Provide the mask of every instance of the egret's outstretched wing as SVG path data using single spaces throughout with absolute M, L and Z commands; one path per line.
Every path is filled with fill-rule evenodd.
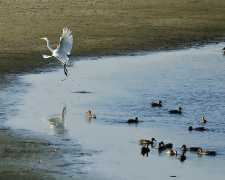
M 42 54 L 43 58 L 49 58 L 53 56 L 50 56 Z
M 69 56 L 72 48 L 73 40 L 73 35 L 71 35 L 71 33 L 72 31 L 67 28 L 64 28 L 63 31 L 62 37 L 60 37 L 60 43 L 57 47 L 56 49 L 57 53 L 60 57 L 60 58 L 65 60 L 66 62 L 69 58 L 67 56 L 68 54 Z

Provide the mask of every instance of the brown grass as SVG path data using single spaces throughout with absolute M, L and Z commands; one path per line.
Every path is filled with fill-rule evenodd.
M 18 0 L 10 1 L 4 0 L 0 2 L 0 35 L 1 42 L 0 45 L 0 73 L 9 72 L 27 71 L 35 67 L 43 65 L 53 59 L 43 59 L 41 54 L 51 54 L 46 46 L 46 42 L 39 38 L 47 36 L 53 49 L 57 47 L 62 31 L 62 27 L 68 27 L 73 31 L 74 41 L 72 52 L 72 56 L 82 56 L 113 55 L 119 53 L 123 53 L 141 51 L 148 51 L 166 49 L 188 45 L 194 42 L 207 42 L 216 38 L 223 37 L 225 26 L 224 20 L 225 14 L 225 2 L 220 0 L 87 0 L 37 0 L 33 1 L 27 0 Z

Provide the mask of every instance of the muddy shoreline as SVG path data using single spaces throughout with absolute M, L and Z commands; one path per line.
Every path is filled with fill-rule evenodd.
M 190 0 L 182 1 L 174 0 L 168 1 L 164 0 L 156 1 L 158 0 L 148 1 L 144 0 L 138 1 L 121 0 L 105 1 L 98 0 L 82 1 L 57 1 L 49 0 L 45 1 L 41 0 L 35 1 L 23 0 L 25 1 L 4 1 L 0 2 L 1 27 L 0 30 L 1 35 L 0 54 L 0 74 L 14 72 L 26 72 L 37 67 L 41 67 L 50 62 L 56 60 L 50 59 L 43 59 L 42 54 L 51 54 L 46 46 L 46 42 L 39 39 L 46 36 L 50 41 L 50 45 L 54 50 L 59 42 L 63 27 L 67 27 L 71 29 L 74 37 L 74 42 L 71 56 L 98 56 L 124 54 L 135 52 L 174 49 L 199 44 L 209 43 L 215 40 L 220 40 L 220 37 L 224 37 L 224 32 L 225 26 L 223 22 L 225 3 L 218 0 L 203 1 Z
M 1 166 L 0 175 L 1 179 L 10 179 L 14 178 L 19 179 L 26 179 L 33 178 L 31 179 L 40 178 L 47 179 L 52 177 L 50 169 L 46 167 L 46 160 L 50 162 L 54 162 L 52 158 L 56 157 L 57 157 L 57 149 L 48 147 L 52 144 L 45 140 L 40 140 L 29 138 L 30 137 L 24 138 L 20 137 L 15 134 L 12 135 L 13 132 L 8 129 L 0 129 L 0 143 L 1 141 L 0 150 Z
M 16 133 L 12 130 L 7 128 L 0 128 L 0 157 L 1 161 L 0 168 L 0 177 L 2 180 L 13 179 L 11 178 L 24 180 L 29 179 L 69 179 L 94 179 L 92 175 L 85 173 L 80 170 L 86 163 L 79 159 L 80 156 L 90 156 L 93 152 L 86 150 L 82 149 L 79 145 L 71 143 L 71 145 L 63 145 L 59 143 L 51 142 L 43 138 L 39 139 L 27 136 L 25 137 L 20 134 Z M 76 164 L 76 168 L 71 171 L 70 166 Z M 73 161 L 64 158 L 64 156 L 72 157 Z M 98 180 L 101 179 L 100 176 L 96 176 Z M 77 157 L 76 159 L 73 157 Z

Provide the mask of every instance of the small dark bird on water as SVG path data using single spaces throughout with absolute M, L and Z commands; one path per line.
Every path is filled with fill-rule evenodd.
M 215 155 L 218 154 L 214 151 L 205 151 L 204 153 L 200 147 L 198 151 L 199 151 L 199 154 L 211 155 Z
M 157 103 L 152 102 L 150 105 L 153 107 L 157 107 L 157 106 L 161 107 L 162 106 L 162 102 L 160 101 Z
M 197 150 L 201 147 L 193 147 L 187 148 L 186 145 L 184 145 L 180 148 L 183 148 L 183 151 L 199 151 Z
M 178 159 L 181 161 L 183 161 L 187 158 L 186 157 L 183 152 L 182 155 L 180 155 Z
M 183 108 L 179 107 L 179 110 L 170 110 L 169 113 L 177 114 L 181 114 L 182 113 L 182 109 Z
M 191 125 L 189 128 L 189 131 L 195 130 L 200 131 L 202 131 L 207 130 L 203 127 L 199 127 L 193 128 Z
M 172 148 L 173 146 L 173 144 L 172 143 L 168 143 L 164 145 L 166 148 Z
M 158 146 L 158 150 L 162 150 L 167 148 L 165 147 L 163 142 L 161 141 Z
M 138 123 L 139 121 L 137 116 L 135 119 L 130 119 L 126 122 L 129 123 Z
M 140 144 L 153 144 L 154 142 L 152 141 L 157 141 L 153 138 L 150 139 L 152 140 L 145 140 L 143 139 L 139 140 Z
M 159 144 L 158 148 L 159 150 L 168 148 L 172 148 L 173 146 L 173 144 L 172 143 L 164 144 L 164 142 L 162 140 Z

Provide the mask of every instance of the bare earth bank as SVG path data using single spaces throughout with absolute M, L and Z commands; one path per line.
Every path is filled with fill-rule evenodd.
M 67 27 L 71 29 L 74 36 L 74 40 L 72 56 L 97 56 L 121 54 L 139 51 L 151 51 L 156 50 L 178 48 L 191 45 L 194 43 L 206 43 L 224 36 L 224 32 L 225 26 L 224 22 L 225 11 L 224 13 L 225 2 L 217 0 L 186 0 L 182 1 L 178 0 L 149 0 L 88 0 L 72 0 L 68 1 L 58 0 L 40 0 L 32 1 L 28 0 L 18 1 L 8 1 L 4 0 L 0 2 L 1 27 L 0 28 L 1 39 L 0 50 L 0 73 L 26 71 L 45 64 L 54 60 L 50 59 L 43 59 L 41 54 L 51 54 L 46 46 L 46 42 L 39 39 L 42 37 L 48 37 L 52 48 L 56 48 L 59 42 L 63 27 Z

